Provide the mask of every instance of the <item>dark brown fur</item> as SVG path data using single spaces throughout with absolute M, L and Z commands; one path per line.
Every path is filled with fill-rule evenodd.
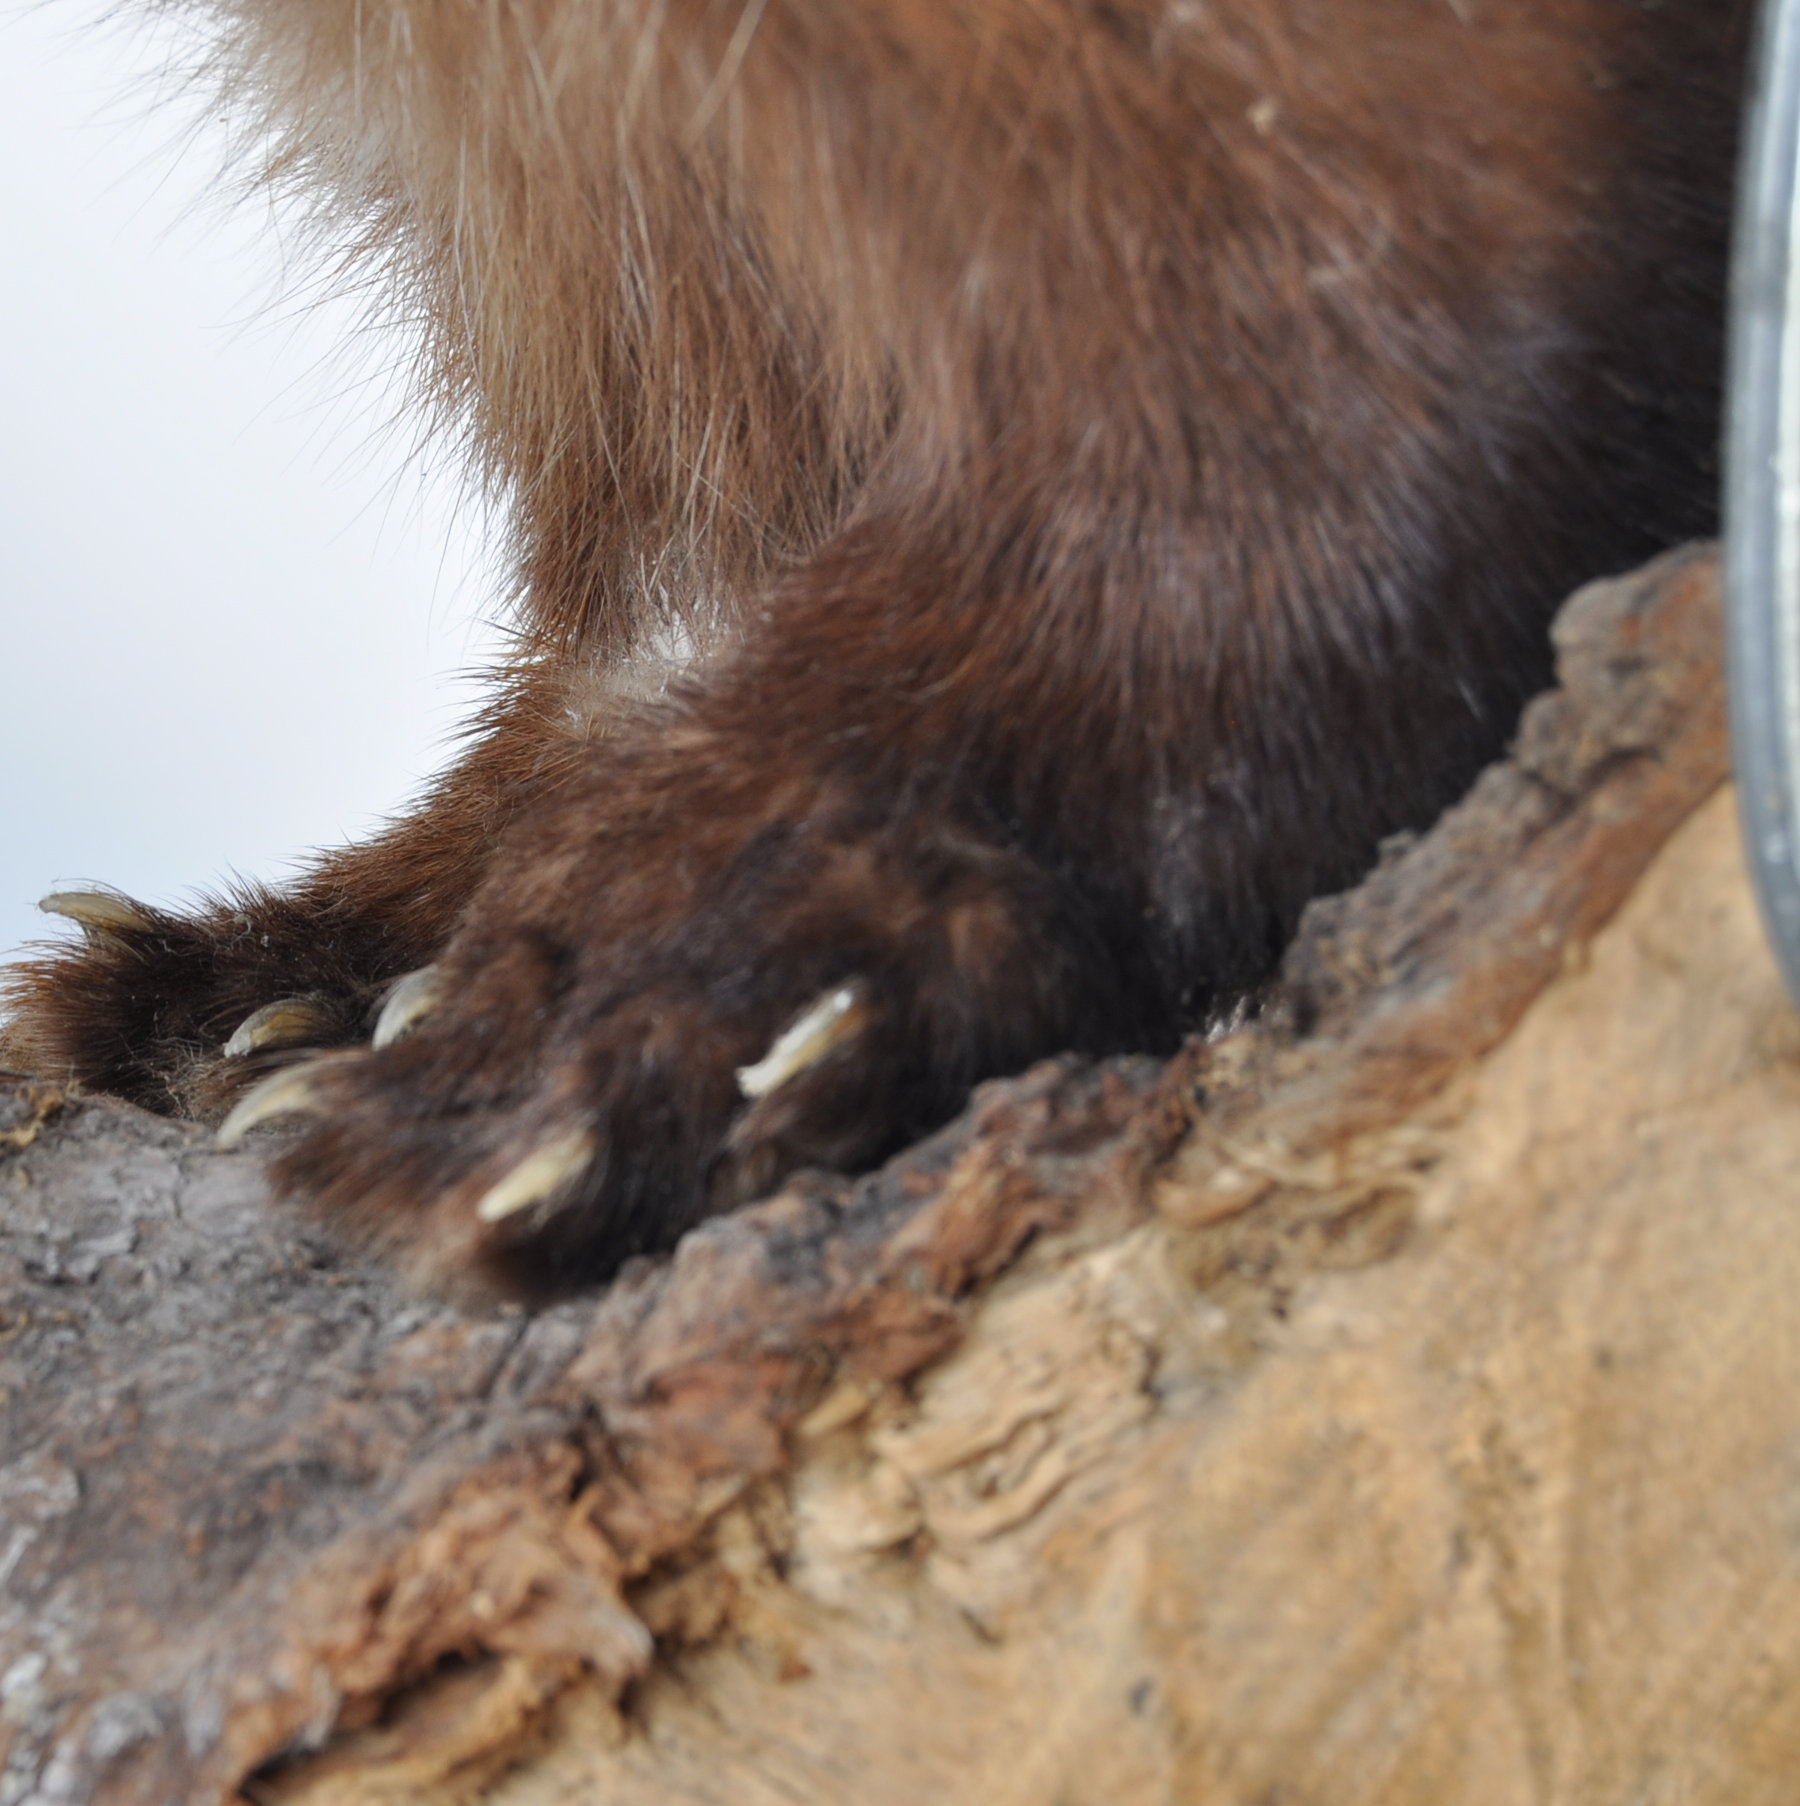
M 169 1111 L 214 1109 L 269 1058 L 219 1059 L 237 1021 L 276 996 L 312 995 L 348 1044 L 397 974 L 438 959 L 450 993 L 410 1038 L 323 1069 L 318 1120 L 280 1161 L 281 1178 L 440 1282 L 474 1271 L 532 1291 L 591 1281 L 800 1161 L 853 1169 L 944 1118 L 974 1081 L 1058 1050 L 1164 1049 L 1265 975 L 1307 898 L 1354 878 L 1385 833 L 1426 823 L 1505 742 L 1521 701 L 1547 678 L 1547 613 L 1573 584 L 1711 527 L 1724 243 L 1743 17 L 1720 0 L 262 0 L 258 0 L 195 3 L 217 26 L 218 73 L 267 166 L 420 330 L 425 393 L 511 507 L 523 628 L 517 667 L 466 756 L 418 811 L 371 845 L 323 857 L 296 887 L 109 934 L 18 974 L 14 1039 L 38 1065 Z M 822 989 L 850 982 L 865 1002 L 860 1034 L 759 1104 L 733 1078 Z M 473 1201 L 572 1124 L 595 1132 L 593 1164 L 536 1208 L 484 1227 Z

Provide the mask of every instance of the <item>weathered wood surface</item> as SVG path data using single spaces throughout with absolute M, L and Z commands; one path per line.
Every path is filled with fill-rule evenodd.
M 1515 758 L 1353 895 L 1315 908 L 1262 1020 L 1170 1064 L 1052 1065 L 984 1092 L 962 1122 L 860 1184 L 804 1178 L 583 1305 L 478 1320 L 404 1296 L 265 1199 L 253 1156 L 219 1154 L 198 1133 L 18 1083 L 0 1104 L 0 1801 L 282 1800 L 1240 1802 L 1787 1801 L 1800 1770 L 1800 1197 L 1800 1031 L 1759 940 L 1734 844 L 1719 707 L 1713 560 L 1691 552 L 1577 599 L 1560 628 L 1565 690 L 1534 706 Z

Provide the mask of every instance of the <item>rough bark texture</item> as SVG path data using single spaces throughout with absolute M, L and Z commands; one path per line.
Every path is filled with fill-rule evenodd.
M 1315 906 L 1260 1020 L 1170 1063 L 1052 1064 L 983 1092 L 959 1123 L 860 1183 L 805 1177 L 584 1304 L 476 1319 L 404 1295 L 267 1200 L 254 1154 L 221 1155 L 198 1133 L 20 1080 L 0 1091 L 0 1802 L 324 1801 L 1251 1802 L 1786 1801 L 1800 1765 L 1800 1374 L 1796 1373 L 1800 1031 L 1761 943 L 1735 848 L 1719 702 L 1714 561 L 1695 551 L 1580 596 L 1558 629 L 1564 688 L 1533 706 L 1514 758 L 1353 894 Z

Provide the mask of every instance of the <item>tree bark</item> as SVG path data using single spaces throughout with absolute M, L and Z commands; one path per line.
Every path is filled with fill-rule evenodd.
M 1395 847 L 1358 891 L 1316 905 L 1257 1019 L 1168 1063 L 1057 1061 L 981 1092 L 958 1123 L 859 1182 L 806 1175 L 587 1301 L 538 1314 L 473 1316 L 407 1294 L 268 1198 L 254 1153 L 219 1153 L 200 1132 L 20 1079 L 0 1091 L 0 1803 L 71 1801 L 783 1802 L 1572 1802 L 1788 1800 L 1800 1761 L 1800 1402 L 1791 1301 L 1799 1290 L 1800 1029 L 1760 938 L 1736 849 L 1720 710 L 1714 558 L 1693 550 L 1575 598 L 1558 627 L 1562 688 L 1532 706 L 1515 751 L 1425 838 Z

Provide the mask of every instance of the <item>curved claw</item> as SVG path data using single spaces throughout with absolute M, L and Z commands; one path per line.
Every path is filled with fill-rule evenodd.
M 483 1222 L 496 1223 L 549 1198 L 588 1167 L 598 1144 L 593 1131 L 585 1129 L 573 1132 L 543 1146 L 522 1161 L 482 1196 L 476 1206 L 476 1216 Z
M 223 1053 L 226 1058 L 240 1058 L 268 1048 L 315 1043 L 329 1032 L 333 1026 L 331 1018 L 311 997 L 297 996 L 280 999 L 263 1006 L 244 1019 L 224 1045 Z
M 737 1069 L 736 1076 L 742 1095 L 753 1100 L 767 1096 L 796 1075 L 814 1065 L 860 1032 L 869 1019 L 869 1009 L 856 985 L 844 985 L 820 997 L 776 1038 L 766 1055 L 755 1064 Z
M 69 890 L 49 893 L 38 902 L 39 910 L 72 920 L 88 931 L 140 931 L 155 928 L 157 919 L 146 907 L 119 893 L 99 890 Z
M 284 1069 L 257 1085 L 242 1098 L 227 1116 L 216 1133 L 216 1145 L 226 1150 L 237 1146 L 251 1129 L 268 1120 L 287 1114 L 306 1113 L 314 1109 L 320 1100 L 316 1082 L 316 1062 Z
M 374 1028 L 371 1045 L 378 1050 L 405 1036 L 442 1000 L 443 988 L 441 971 L 437 965 L 426 965 L 407 974 L 397 981 L 388 993 Z

